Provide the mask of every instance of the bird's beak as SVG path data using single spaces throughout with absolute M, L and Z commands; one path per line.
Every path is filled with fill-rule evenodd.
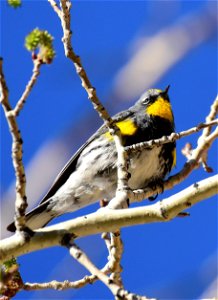
M 170 87 L 170 85 L 168 85 L 163 92 L 163 94 L 167 95 L 168 93 L 168 91 Z

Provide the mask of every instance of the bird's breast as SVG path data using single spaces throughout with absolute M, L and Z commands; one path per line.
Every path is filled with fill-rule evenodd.
M 131 173 L 131 177 L 129 181 L 129 185 L 131 189 L 136 189 L 145 187 L 145 184 L 149 182 L 152 178 L 155 178 L 162 177 L 164 166 L 163 167 L 164 162 L 160 162 L 159 155 L 161 151 L 161 147 L 155 147 L 151 149 L 145 149 L 140 152 L 136 152 L 130 159 L 129 172 Z

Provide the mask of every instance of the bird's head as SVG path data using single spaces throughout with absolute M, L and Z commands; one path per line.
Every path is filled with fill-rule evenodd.
M 173 122 L 173 116 L 172 109 L 169 98 L 168 94 L 169 86 L 170 88 L 169 84 L 164 90 L 156 89 L 150 89 L 148 90 L 144 93 L 142 95 L 137 102 L 136 101 L 135 107 L 141 111 L 143 111 L 147 114 L 151 116 L 155 116 L 169 120 L 171 122 Z

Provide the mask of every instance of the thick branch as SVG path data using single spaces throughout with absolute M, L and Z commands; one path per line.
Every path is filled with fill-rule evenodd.
M 62 239 L 67 233 L 71 233 L 78 237 L 86 236 L 103 232 L 108 232 L 115 231 L 122 227 L 148 223 L 168 221 L 172 219 L 188 207 L 208 198 L 218 193 L 218 175 L 205 179 L 166 199 L 158 202 L 154 204 L 143 207 L 129 209 L 115 210 L 105 209 L 86 216 L 81 217 L 41 229 L 36 231 L 35 234 L 28 243 L 22 243 L 22 238 L 18 233 L 1 241 L 0 251 L 0 261 L 2 262 L 14 256 L 19 256 L 23 254 L 53 246 L 60 245 Z

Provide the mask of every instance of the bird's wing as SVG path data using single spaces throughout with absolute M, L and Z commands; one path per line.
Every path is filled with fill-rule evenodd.
M 76 165 L 81 153 L 86 147 L 88 145 L 98 136 L 102 134 L 108 130 L 106 125 L 104 123 L 88 140 L 84 143 L 70 159 L 57 176 L 51 187 L 40 203 L 44 202 L 55 194 L 62 185 L 64 184 L 75 169 Z M 114 116 L 113 119 L 117 122 L 129 117 L 132 114 L 130 110 L 126 111 L 124 111 Z
M 85 147 L 91 143 L 98 134 L 98 131 L 90 137 L 77 151 L 70 159 L 63 168 L 57 176 L 49 190 L 40 203 L 42 203 L 44 202 L 55 194 L 62 185 L 64 184 L 75 169 L 77 162 L 81 153 L 85 148 Z M 104 126 L 103 124 L 102 128 Z M 101 129 L 100 127 L 99 131 Z

